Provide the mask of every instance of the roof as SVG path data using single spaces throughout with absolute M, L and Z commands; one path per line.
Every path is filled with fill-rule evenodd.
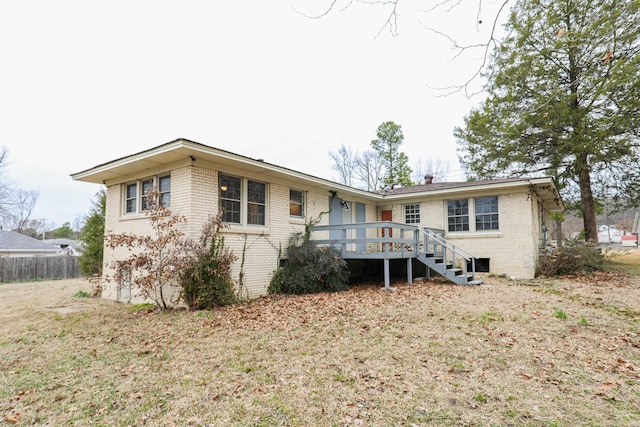
M 368 191 L 354 188 L 325 179 L 266 162 L 260 159 L 254 159 L 185 139 L 180 138 L 175 140 L 138 153 L 117 159 L 71 175 L 76 180 L 107 185 L 109 181 L 117 182 L 125 177 L 146 174 L 150 175 L 162 172 L 170 164 L 207 164 L 219 167 L 232 168 L 235 173 L 242 174 L 243 172 L 257 174 L 274 182 L 285 180 L 304 181 L 306 187 L 356 196 L 361 198 L 380 201 L 386 199 L 405 198 L 409 195 L 418 196 L 422 195 L 447 194 L 470 190 L 479 191 L 486 189 L 500 189 L 527 186 L 536 186 L 536 192 L 541 199 L 554 202 L 559 209 L 563 208 L 562 202 L 552 178 L 548 177 L 528 178 L 517 178 L 475 181 L 434 183 L 408 187 L 402 187 L 384 191 Z
M 510 178 L 457 182 L 446 182 L 430 183 L 413 186 L 402 187 L 380 190 L 378 193 L 389 199 L 427 196 L 436 195 L 440 196 L 444 194 L 453 197 L 457 197 L 457 194 L 470 191 L 478 191 L 490 192 L 525 186 L 530 188 L 541 200 L 551 202 L 549 208 L 552 210 L 559 209 L 564 209 L 563 202 L 552 178 L 550 177 L 521 177 L 519 178 Z
M 138 153 L 117 159 L 71 175 L 74 180 L 108 185 L 108 181 L 121 179 L 125 176 L 143 173 L 155 174 L 161 172 L 168 164 L 182 162 L 198 165 L 207 163 L 219 167 L 223 165 L 238 174 L 245 172 L 259 174 L 264 177 L 274 180 L 303 180 L 310 187 L 341 192 L 354 193 L 370 197 L 376 194 L 363 190 L 357 189 L 325 179 L 266 162 L 261 159 L 255 159 L 185 139 L 181 138 Z
M 22 234 L 12 231 L 0 230 L 0 252 L 40 252 L 55 253 L 59 252 L 59 249 L 49 244 Z
M 497 185 L 509 183 L 525 183 L 533 178 L 506 178 L 504 179 L 485 180 L 456 182 L 441 182 L 417 185 L 416 186 L 398 187 L 390 189 L 379 190 L 378 193 L 387 195 L 404 194 L 427 192 L 450 189 L 454 189 L 490 185 Z

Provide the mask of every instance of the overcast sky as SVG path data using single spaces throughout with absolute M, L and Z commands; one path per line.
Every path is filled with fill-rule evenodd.
M 462 180 L 452 131 L 482 98 L 467 99 L 461 93 L 440 98 L 433 88 L 462 83 L 480 66 L 482 51 L 472 52 L 451 61 L 455 52 L 447 40 L 426 29 L 425 25 L 448 33 L 462 42 L 478 42 L 487 38 L 491 23 L 477 24 L 475 1 L 446 13 L 420 11 L 428 7 L 426 2 L 405 0 L 399 4 L 398 36 L 392 37 L 386 29 L 376 38 L 390 11 L 384 6 L 356 4 L 341 12 L 339 2 L 335 11 L 318 20 L 303 16 L 321 13 L 332 0 L 136 1 L 60 1 L 6 1 L 0 9 L 0 144 L 9 150 L 10 163 L 3 176 L 21 189 L 40 192 L 34 218 L 44 218 L 58 226 L 88 212 L 99 186 L 75 181 L 68 175 L 181 137 L 329 179 L 334 178 L 327 152 L 345 144 L 359 150 L 367 149 L 380 123 L 391 120 L 401 125 L 406 139 L 401 149 L 410 157 L 410 167 L 429 158 L 450 161 L 450 180 Z M 484 19 L 492 20 L 489 8 Z

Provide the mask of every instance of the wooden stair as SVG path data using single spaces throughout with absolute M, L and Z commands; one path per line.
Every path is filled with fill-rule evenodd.
M 458 285 L 478 285 L 483 284 L 481 280 L 476 279 L 475 274 L 475 258 L 471 255 L 461 249 L 457 248 L 443 237 L 443 232 L 439 230 L 423 229 L 423 251 L 417 252 L 417 259 L 434 271 Z M 455 266 L 460 263 L 464 264 L 462 268 Z M 467 265 L 471 266 L 471 271 L 468 271 Z

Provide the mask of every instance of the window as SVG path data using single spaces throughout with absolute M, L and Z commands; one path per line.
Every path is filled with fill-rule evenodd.
M 489 197 L 485 197 L 473 199 L 465 199 L 448 201 L 448 208 L 447 212 L 448 222 L 448 232 L 467 231 L 476 231 L 499 230 L 498 199 L 497 195 Z M 471 225 L 469 220 L 470 216 L 476 220 Z M 473 211 L 469 210 L 471 205 Z
M 247 224 L 260 225 L 265 225 L 266 199 L 266 187 L 264 183 L 252 181 L 248 181 L 247 186 L 248 186 L 247 219 Z
M 148 196 L 149 192 L 153 189 L 154 185 L 154 181 L 153 178 L 151 179 L 143 180 L 142 183 L 142 193 L 141 197 L 142 203 L 142 211 L 151 209 L 151 207 L 148 200 Z
M 289 212 L 290 216 L 299 217 L 304 217 L 304 191 L 294 190 L 290 189 Z
M 150 209 L 150 204 L 148 198 L 149 192 L 155 187 L 159 193 L 159 199 L 161 204 L 166 207 L 170 207 L 171 185 L 171 179 L 170 175 L 156 176 L 125 184 L 124 197 L 124 214 L 136 213 Z
M 420 224 L 420 204 L 411 204 L 409 205 L 405 205 L 405 224 Z
M 234 223 L 240 223 L 241 215 L 240 209 L 241 203 L 241 180 L 240 178 L 224 175 L 220 175 L 221 205 L 223 212 L 223 218 L 225 222 Z
M 448 231 L 469 231 L 469 223 L 468 200 L 464 199 L 462 200 L 458 200 L 448 201 Z
M 171 176 L 163 176 L 159 178 L 159 196 L 161 205 L 167 208 L 171 206 Z
M 223 212 L 223 221 L 228 223 L 256 225 L 266 225 L 266 184 L 264 183 L 232 176 L 221 174 L 219 175 L 220 193 L 220 205 Z
M 496 196 L 492 197 L 479 198 L 475 199 L 475 207 L 476 231 L 485 230 L 498 230 L 498 200 Z
M 125 213 L 133 213 L 137 212 L 137 183 L 126 184 L 125 199 Z

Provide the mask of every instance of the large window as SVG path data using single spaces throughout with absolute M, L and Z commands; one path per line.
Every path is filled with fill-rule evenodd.
M 155 188 L 159 193 L 159 199 L 161 204 L 166 207 L 170 207 L 171 185 L 171 179 L 170 175 L 162 175 L 158 176 L 150 177 L 125 184 L 124 189 L 124 214 L 131 214 L 141 212 L 150 209 L 148 197 L 149 192 Z
M 405 224 L 420 224 L 420 204 L 410 204 L 405 206 Z
M 223 213 L 223 220 L 228 223 L 258 225 L 266 225 L 266 184 L 264 183 L 223 174 L 219 174 L 220 194 L 220 203 Z
M 479 198 L 475 199 L 475 207 L 476 229 L 477 231 L 484 230 L 498 230 L 498 200 L 496 196 L 492 197 Z
M 304 217 L 304 192 L 302 191 L 290 189 L 289 194 L 290 192 L 289 203 L 289 215 L 295 217 L 300 217 L 300 218 Z
M 461 200 L 456 200 L 448 201 L 448 231 L 469 231 L 469 204 L 467 199 L 463 199 Z
M 496 196 L 486 197 L 471 199 L 452 200 L 447 202 L 448 206 L 447 215 L 449 232 L 499 230 L 498 199 L 497 195 Z M 470 217 L 475 218 L 475 222 L 470 223 Z

